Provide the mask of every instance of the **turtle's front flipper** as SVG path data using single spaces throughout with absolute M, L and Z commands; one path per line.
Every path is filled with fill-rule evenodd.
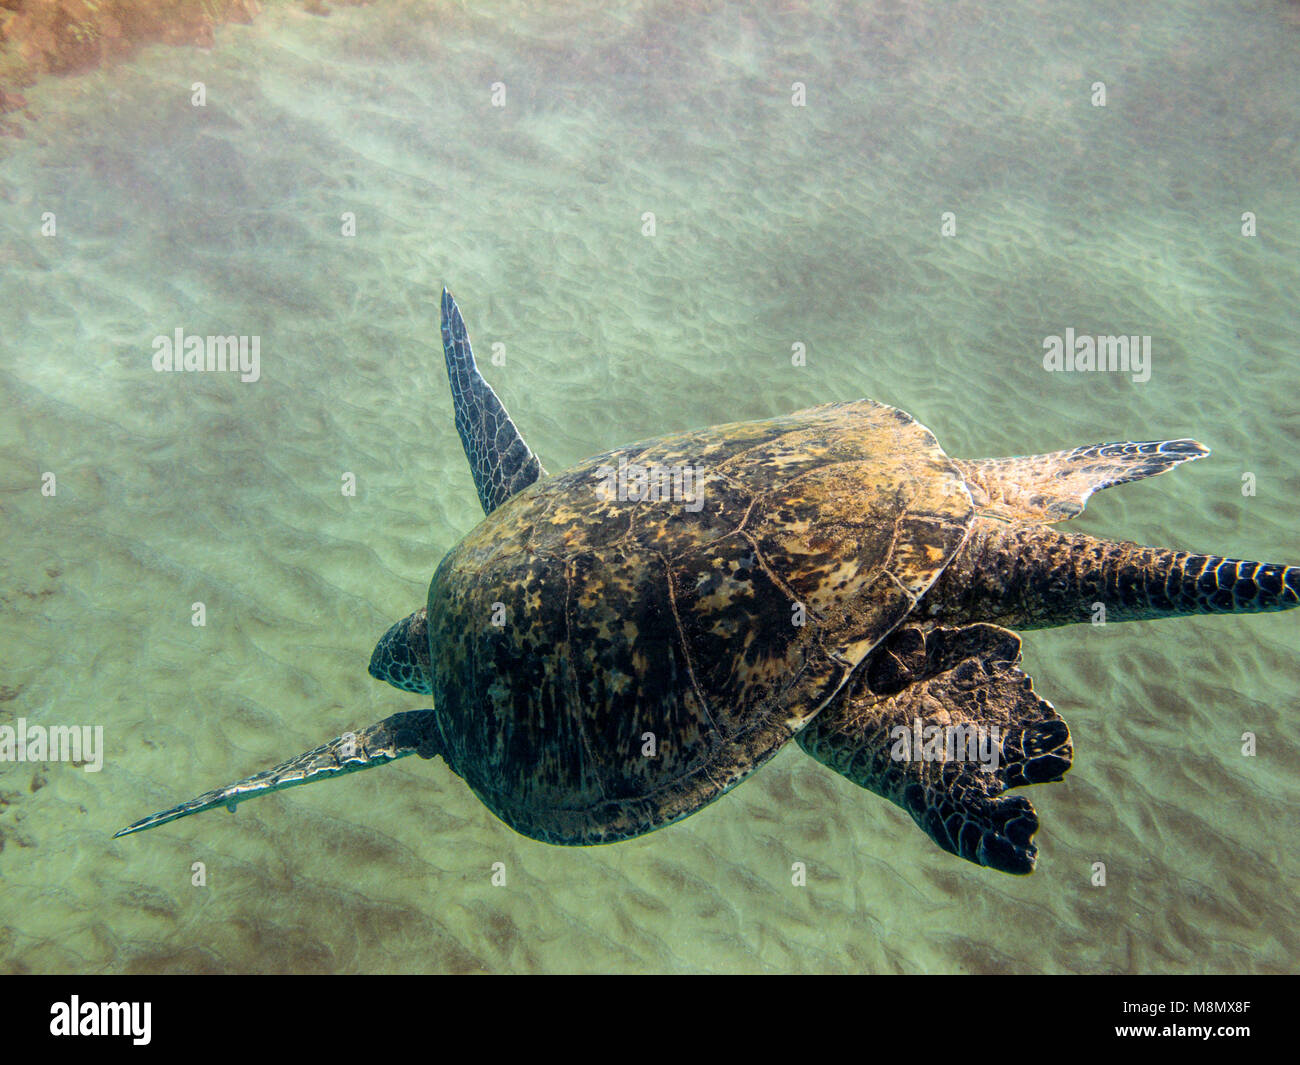
M 1060 780 L 1073 763 L 1069 729 L 1050 704 L 1037 695 L 1029 678 L 1018 667 L 1021 640 L 1013 633 L 986 623 L 957 628 L 903 626 L 878 647 L 842 696 L 820 712 L 796 739 L 805 752 L 864 788 L 899 804 L 941 848 L 977 864 L 1016 874 L 1033 872 L 1038 851 L 1032 841 L 1039 818 L 1030 802 L 1021 796 L 1001 797 L 1007 788 Z
M 142 819 L 115 834 L 115 838 L 141 831 L 218 806 L 227 806 L 232 812 L 238 803 L 257 795 L 379 765 L 431 747 L 435 714 L 431 709 L 396 714 L 355 733 L 348 733 L 279 765 L 233 784 L 207 792 L 185 803 Z
M 1089 497 L 1096 491 L 1166 472 L 1179 464 L 1209 455 L 1209 449 L 1192 439 L 1117 442 L 1093 445 L 1041 455 L 977 460 L 953 460 L 969 489 L 979 514 L 1028 523 L 1054 523 L 1080 515 Z
M 478 370 L 461 313 L 449 291 L 443 288 L 441 331 L 455 414 L 455 424 L 465 450 L 483 509 L 487 515 L 512 496 L 545 476 L 546 472 L 515 426 L 500 400 Z
M 1007 523 L 976 516 L 964 544 L 922 599 L 917 614 L 948 624 L 982 621 L 1020 630 L 1072 624 L 1145 620 L 1209 613 L 1260 613 L 1300 608 L 1300 567 L 1161 549 L 1124 541 L 1107 541 L 1085 535 L 1061 533 L 1045 526 Z

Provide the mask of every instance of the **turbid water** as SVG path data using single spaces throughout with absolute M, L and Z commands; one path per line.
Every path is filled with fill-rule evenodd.
M 957 457 L 1028 453 L 1107 440 L 1195 436 L 1215 451 L 1190 467 L 1098 495 L 1073 530 L 1271 561 L 1300 562 L 1298 377 L 1300 31 L 1289 3 L 1010 3 L 680 4 L 377 4 L 320 18 L 273 6 L 253 26 L 224 28 L 213 51 L 147 49 L 127 65 L 25 91 L 39 121 L 0 147 L 0 643 L 0 724 L 103 726 L 103 769 L 0 762 L 0 959 L 14 971 L 471 971 L 1280 972 L 1296 964 L 1299 616 L 1214 617 L 1030 632 L 1025 666 L 1074 731 L 1077 761 L 1064 782 L 1030 790 L 1043 822 L 1038 872 L 1012 879 L 941 853 L 903 813 L 788 748 L 737 790 L 682 824 L 610 848 L 555 849 L 509 831 L 440 763 L 414 760 L 111 841 L 127 822 L 419 702 L 367 677 L 369 651 L 387 625 L 421 603 L 433 567 L 481 515 L 453 424 L 436 325 L 441 283 L 456 290 L 487 374 L 550 470 L 642 436 L 866 395 L 911 411 Z M 260 376 L 154 372 L 152 342 L 176 331 L 260 337 Z M 1150 375 L 1044 371 L 1043 338 L 1065 332 L 1151 336 Z

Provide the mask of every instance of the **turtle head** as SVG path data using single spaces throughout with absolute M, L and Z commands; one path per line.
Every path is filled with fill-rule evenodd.
M 404 691 L 422 694 L 431 694 L 430 652 L 426 608 L 422 608 L 390 627 L 375 647 L 369 666 L 369 674 Z

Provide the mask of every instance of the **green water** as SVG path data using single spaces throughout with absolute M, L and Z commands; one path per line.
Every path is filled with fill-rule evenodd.
M 550 470 L 635 438 L 867 395 L 910 411 L 957 457 L 1028 453 L 1108 440 L 1195 436 L 1215 451 L 1192 467 L 1096 496 L 1074 530 L 1278 562 L 1297 562 L 1297 361 L 1300 356 L 1300 39 L 1294 3 L 1009 3 L 681 4 L 376 4 L 319 18 L 273 6 L 252 26 L 223 29 L 215 51 L 151 48 L 123 67 L 32 88 L 28 139 L 0 141 L 0 722 L 103 726 L 104 769 L 0 763 L 0 965 L 11 971 L 470 971 L 1277 972 L 1296 966 L 1298 616 L 1221 617 L 1031 632 L 1025 666 L 1074 731 L 1077 761 L 1064 782 L 1029 791 L 1041 817 L 1039 871 L 1013 879 L 945 855 L 903 813 L 788 748 L 726 798 L 677 826 L 611 848 L 555 849 L 511 833 L 441 763 L 416 760 L 111 841 L 124 824 L 399 710 L 424 705 L 366 676 L 371 646 L 390 623 L 422 603 L 431 570 L 481 514 L 454 428 L 436 325 L 441 283 L 455 290 L 489 378 Z M 261 378 L 153 372 L 151 342 L 176 330 L 261 336 Z M 1065 331 L 1151 335 L 1152 375 L 1045 373 L 1042 340 Z

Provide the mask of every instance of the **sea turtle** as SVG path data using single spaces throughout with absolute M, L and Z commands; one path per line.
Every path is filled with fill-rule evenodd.
M 1070 730 L 1021 669 L 1019 628 L 1141 619 L 1207 612 L 1281 610 L 1300 604 L 1300 570 L 1059 533 L 1049 525 L 1079 514 L 1093 491 L 1160 473 L 1208 453 L 1193 440 L 1109 443 L 1029 457 L 968 461 L 949 458 L 929 430 L 900 410 L 867 400 L 827 404 L 780 417 L 676 433 L 604 453 L 549 477 L 475 364 L 460 310 L 443 289 L 442 335 L 459 431 L 486 517 L 441 560 L 424 606 L 392 627 L 375 648 L 369 672 L 405 691 L 433 695 L 434 708 L 399 713 L 275 767 L 132 824 L 121 836 L 259 794 L 417 754 L 442 758 L 498 817 L 525 836 L 556 844 L 583 845 L 627 840 L 687 817 L 740 782 L 792 738 L 817 761 L 902 807 L 945 851 L 1010 874 L 1033 871 L 1038 819 L 1029 801 L 1005 789 L 1061 779 L 1073 761 Z

